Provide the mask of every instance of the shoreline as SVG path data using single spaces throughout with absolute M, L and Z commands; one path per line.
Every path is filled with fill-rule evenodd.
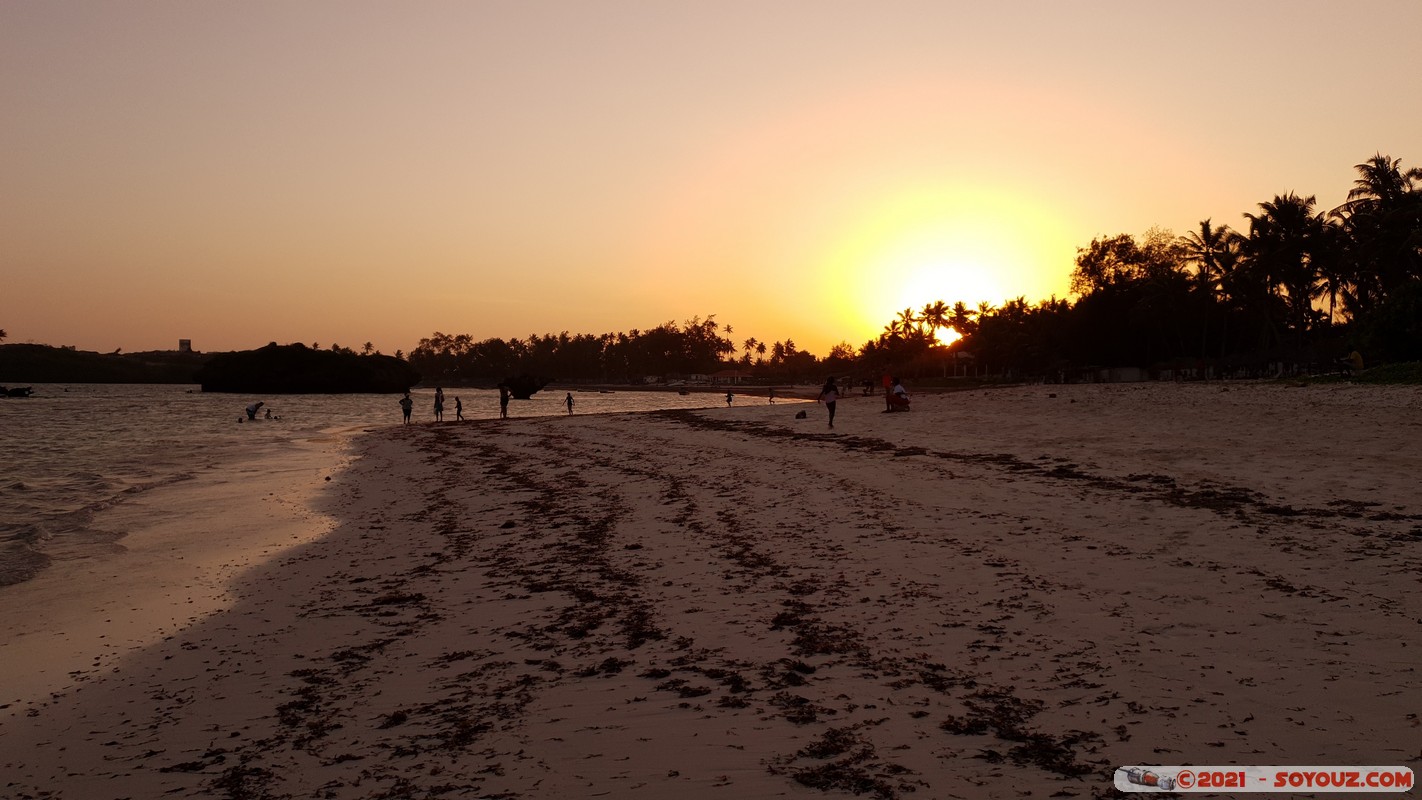
M 1018 797 L 1025 791 L 1096 796 L 1115 765 L 1163 763 L 1409 764 L 1415 719 L 1397 701 L 1422 690 L 1415 659 L 1418 502 L 1411 480 L 1422 466 L 1422 390 L 1180 386 L 1034 386 L 916 397 L 911 414 L 880 414 L 878 398 L 846 397 L 832 433 L 819 406 L 802 421 L 768 403 L 717 409 L 537 418 L 381 429 L 355 439 L 356 456 L 308 511 L 332 519 L 329 533 L 271 556 L 236 581 L 233 604 L 112 663 L 50 702 L 0 720 L 0 749 L 16 797 L 206 794 L 369 796 L 391 791 L 422 796 L 804 797 L 807 786 L 831 795 Z
M 254 458 L 224 470 L 208 469 L 107 505 L 95 513 L 81 542 L 59 537 L 47 543 L 47 555 L 56 556 L 29 578 L 0 588 L 0 600 L 9 620 L 0 642 L 8 657 L 0 665 L 0 713 L 12 716 L 46 704 L 133 653 L 154 644 L 233 604 L 232 587 L 244 571 L 291 547 L 317 539 L 333 527 L 329 519 L 312 511 L 320 488 L 349 463 L 352 431 L 332 431 L 281 450 L 279 457 Z

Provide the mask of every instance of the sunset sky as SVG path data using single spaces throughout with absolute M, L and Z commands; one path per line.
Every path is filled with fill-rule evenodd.
M 183 337 L 205 352 L 296 341 L 408 350 L 436 330 L 482 337 L 629 330 L 711 313 L 735 328 L 733 338 L 792 339 L 820 355 L 841 339 L 860 346 L 906 305 L 1064 295 L 1076 250 L 1094 237 L 1163 227 L 1182 234 L 1205 218 L 1243 228 L 1242 214 L 1280 193 L 1316 194 L 1321 210 L 1343 202 L 1360 163 L 1377 152 L 1422 164 L 1422 2 L 1407 0 L 1224 2 L 841 2 L 830 0 L 395 2 L 53 2 L 0 0 L 0 324 L 10 339 L 104 351 L 170 349 Z

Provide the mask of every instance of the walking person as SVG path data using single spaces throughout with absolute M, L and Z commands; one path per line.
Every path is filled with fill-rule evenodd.
M 411 416 L 413 405 L 412 399 L 407 391 L 399 402 L 403 416 L 403 424 L 408 425 L 411 423 Z
M 817 402 L 823 401 L 828 411 L 829 419 L 829 428 L 834 429 L 834 421 L 838 391 L 833 377 L 826 380 L 826 382 L 817 398 Z
M 727 406 L 730 407 L 733 401 L 733 396 L 732 392 L 728 391 L 725 397 Z
M 574 399 L 571 393 L 567 393 L 567 394 L 564 402 L 567 408 L 567 412 L 570 416 L 573 412 L 574 404 Z
M 459 421 L 464 421 L 464 417 L 462 415 L 462 400 L 457 396 L 453 399 L 455 400 L 456 420 Z

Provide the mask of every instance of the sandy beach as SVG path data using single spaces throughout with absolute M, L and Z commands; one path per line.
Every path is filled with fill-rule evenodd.
M 773 404 L 739 394 L 735 407 L 382 428 L 355 439 L 355 453 L 292 467 L 246 495 L 204 506 L 225 484 L 170 486 L 151 495 L 165 522 L 127 537 L 125 554 L 96 553 L 51 577 L 3 592 L 6 693 L 0 700 L 0 795 L 11 798 L 415 798 L 1110 797 L 1113 768 L 1130 764 L 1418 765 L 1422 758 L 1422 491 L 1422 392 L 1415 387 L 1143 384 L 1023 387 L 916 397 L 912 414 L 884 414 L 880 397 L 842 399 L 833 432 L 821 406 Z M 250 528 L 240 552 L 200 553 L 195 535 L 239 523 Z M 134 585 L 188 587 L 191 595 L 139 603 Z M 117 580 L 139 563 L 141 579 Z

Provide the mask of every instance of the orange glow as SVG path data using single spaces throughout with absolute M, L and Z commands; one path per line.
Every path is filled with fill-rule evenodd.
M 536 4 L 432 3 L 417 14 L 398 7 L 316 1 L 255 10 L 244 4 L 92 5 L 76 16 L 65 4 L 0 4 L 6 192 L 0 194 L 0 322 L 12 342 L 40 342 L 100 350 L 170 348 L 182 337 L 206 352 L 297 340 L 407 350 L 435 330 L 501 337 L 626 330 L 713 313 L 741 338 L 785 340 L 821 355 L 837 342 L 873 339 L 902 308 L 1064 296 L 1076 249 L 1096 237 L 1232 219 L 1283 187 L 1318 196 L 1320 208 L 1344 201 L 1359 159 L 1414 139 L 1422 110 L 1395 102 L 1388 82 L 1350 82 L 1344 73 L 1272 88 L 1268 107 L 1236 126 L 1178 112 L 1181 99 L 1294 55 L 1298 47 L 1326 48 L 1340 63 L 1363 52 L 1376 74 L 1411 74 L 1412 51 L 1376 49 L 1366 3 L 1284 20 L 1268 4 L 1230 10 L 1235 24 L 1221 30 L 1211 15 L 1116 14 L 1102 27 L 1068 4 L 1041 4 L 1029 15 L 987 4 L 906 3 L 889 12 L 853 4 L 568 4 L 557 15 Z M 1310 150 L 1256 147 L 1281 117 L 1311 125 Z M 1202 37 L 1216 42 L 1215 58 L 1178 69 Z M 1422 4 L 1400 4 L 1395 28 L 1417 28 Z M 1373 116 L 1342 113 L 1319 98 L 1345 98 L 1347 108 L 1386 110 Z M 1142 41 L 1171 57 L 1139 59 Z
M 859 318 L 865 336 L 872 337 L 902 308 L 919 309 L 939 299 L 951 305 L 960 301 L 974 310 L 981 301 L 997 305 L 1020 294 L 1035 302 L 1053 293 L 1065 294 L 1065 279 L 1075 246 L 1070 234 L 1050 210 L 1037 205 L 1009 187 L 949 183 L 887 197 L 832 245 L 826 260 L 839 288 L 833 303 L 847 314 Z
M 935 338 L 940 345 L 947 346 L 961 339 L 962 335 L 957 331 L 950 327 L 938 329 L 935 333 Z

